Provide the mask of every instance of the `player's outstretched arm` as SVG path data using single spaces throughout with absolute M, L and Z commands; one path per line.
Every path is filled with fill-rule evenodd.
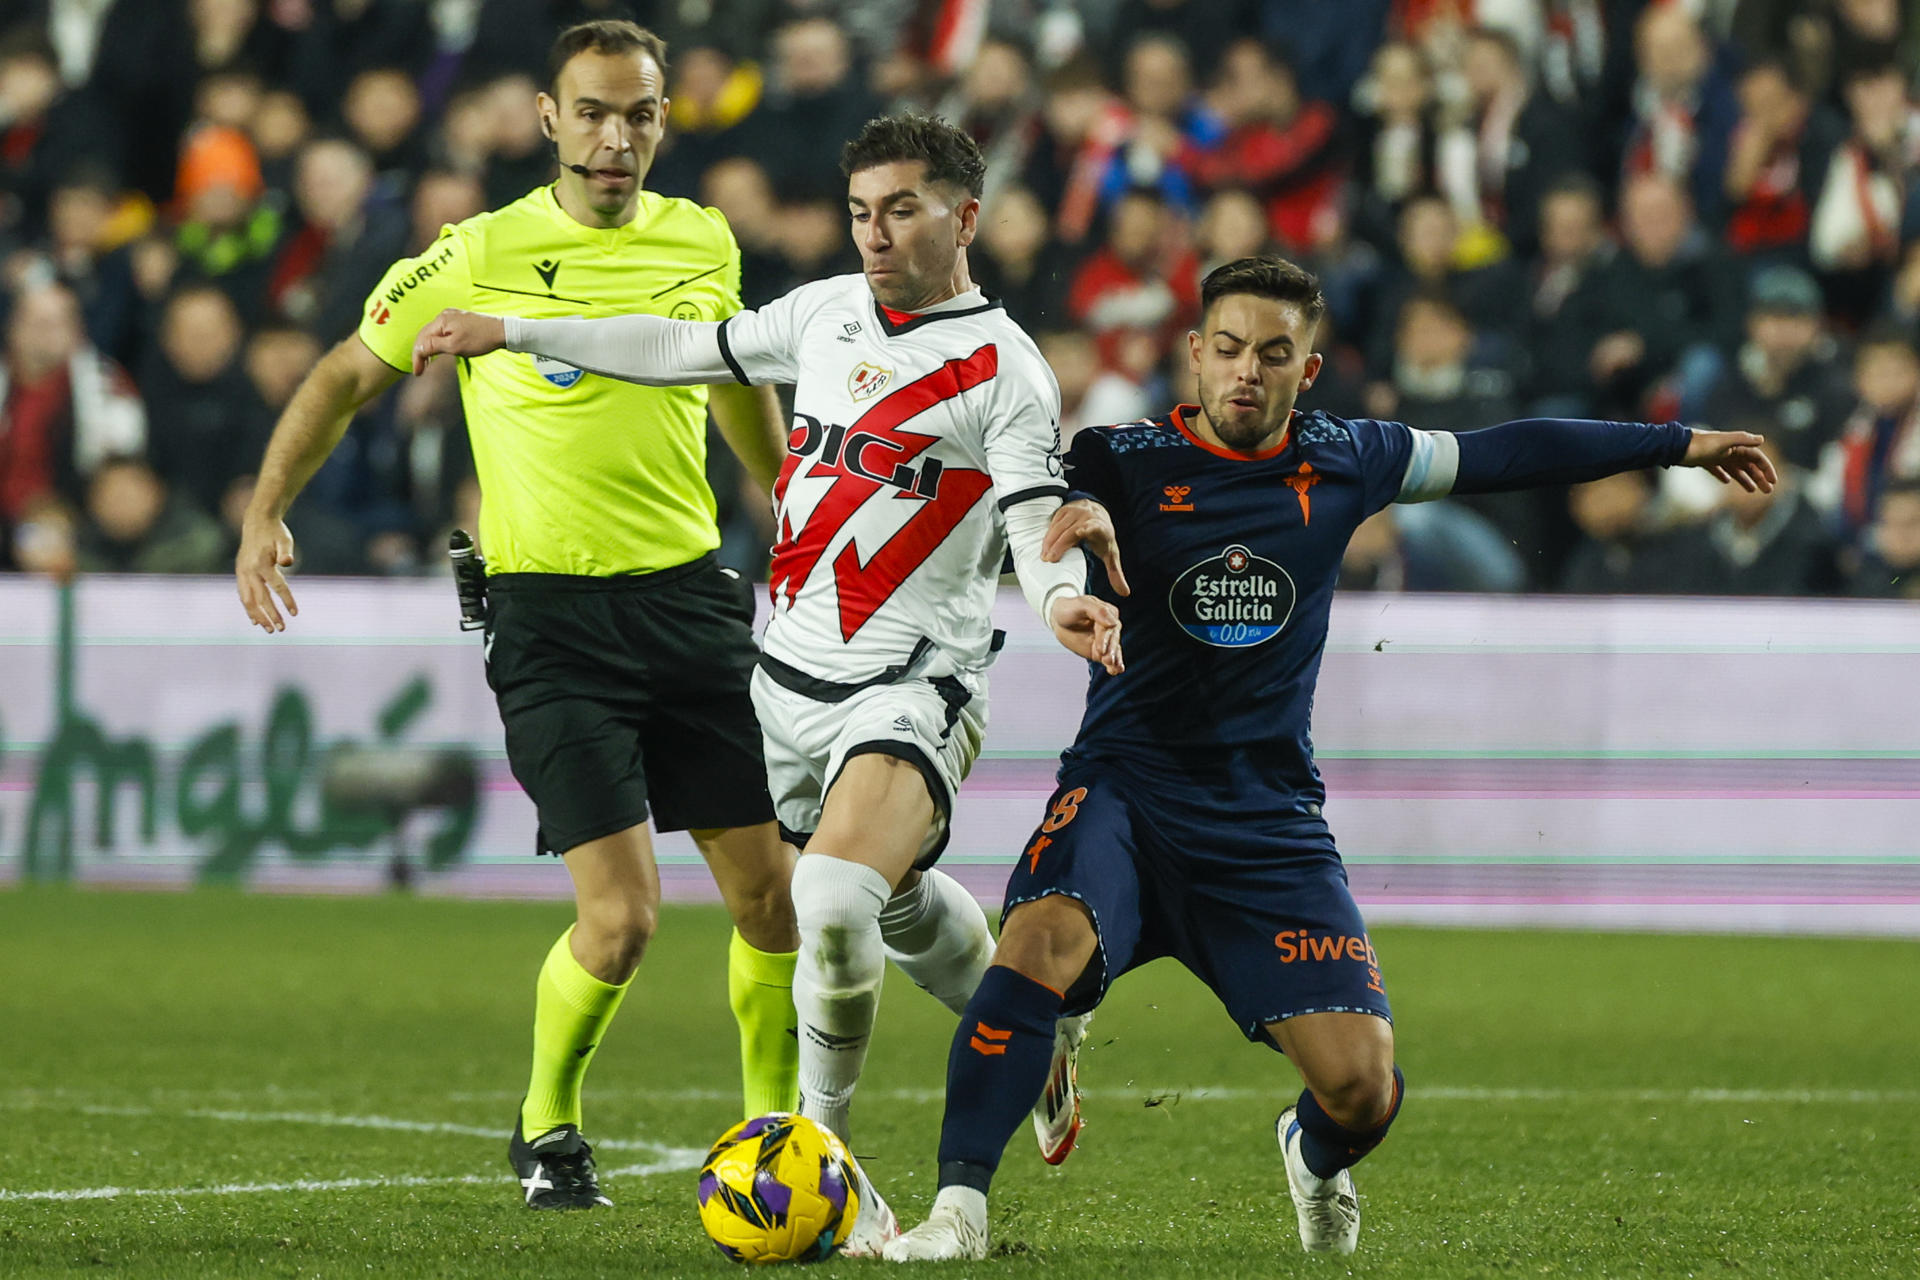
M 1121 622 L 1118 609 L 1110 603 L 1090 595 L 1055 596 L 1050 607 L 1049 624 L 1056 638 L 1068 649 L 1084 659 L 1101 664 L 1108 674 L 1117 675 L 1125 670 L 1121 646 Z
M 1123 597 L 1131 594 L 1121 564 L 1117 537 L 1110 514 L 1102 504 L 1091 499 L 1077 499 L 1064 504 L 1055 511 L 1042 541 L 1040 558 L 1047 563 L 1058 563 L 1067 551 L 1078 545 L 1084 547 L 1102 562 L 1115 592 Z
M 1764 438 L 1749 433 L 1694 430 L 1678 423 L 1657 424 L 1544 418 L 1520 420 L 1469 432 L 1414 432 L 1413 448 L 1396 500 L 1422 501 L 1453 494 L 1488 494 L 1547 485 L 1582 483 L 1625 471 L 1684 465 L 1707 469 L 1725 482 L 1769 492 L 1778 477 L 1759 447 Z
M 423 375 L 431 359 L 438 355 L 473 358 L 499 350 L 506 345 L 506 322 L 502 317 L 450 308 L 443 311 L 419 331 L 412 348 L 412 371 L 416 376 Z
M 1723 483 L 1736 483 L 1749 492 L 1771 492 L 1779 479 L 1774 464 L 1761 448 L 1765 437 L 1747 432 L 1693 429 L 1682 464 L 1707 470 Z
M 414 343 L 412 364 L 417 375 L 436 354 L 472 358 L 502 350 L 546 356 L 592 373 L 650 386 L 675 386 L 747 380 L 727 351 L 721 336 L 722 324 L 637 314 L 593 318 L 529 319 L 515 316 L 499 317 L 449 308 L 423 327 Z
M 378 356 L 356 334 L 340 342 L 307 375 L 281 415 L 267 447 L 245 515 L 235 569 L 238 593 L 249 620 L 271 634 L 286 627 L 279 605 L 283 604 L 288 615 L 298 615 L 297 603 L 282 571 L 294 563 L 294 540 L 284 518 L 295 497 L 338 444 L 358 409 L 384 391 L 401 373 Z

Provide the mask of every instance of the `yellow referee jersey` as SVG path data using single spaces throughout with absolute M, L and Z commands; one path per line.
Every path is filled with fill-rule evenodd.
M 502 351 L 459 363 L 460 389 L 482 494 L 479 539 L 491 573 L 534 572 L 598 576 L 654 571 L 688 562 L 719 546 L 714 500 L 705 478 L 707 393 L 705 387 L 652 388 L 595 375 L 543 357 Z M 647 313 L 692 320 L 720 320 L 740 310 L 740 255 L 729 227 L 719 211 L 642 190 L 634 219 L 621 228 L 582 226 L 561 208 L 549 186 L 496 210 L 448 227 L 422 255 L 394 265 L 369 298 L 358 335 L 375 354 L 398 369 L 409 370 L 413 339 L 424 324 L 446 307 L 535 318 Z

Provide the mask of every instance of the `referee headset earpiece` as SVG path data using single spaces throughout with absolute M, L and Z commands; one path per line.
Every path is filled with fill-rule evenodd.
M 583 176 L 591 176 L 593 171 L 585 166 L 566 162 L 561 158 L 553 120 L 543 113 L 541 117 L 541 127 L 543 134 L 552 145 L 554 159 L 557 165 Z

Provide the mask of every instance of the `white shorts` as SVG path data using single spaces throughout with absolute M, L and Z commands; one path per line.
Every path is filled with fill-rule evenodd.
M 922 847 L 918 866 L 931 866 L 946 845 L 953 802 L 982 745 L 986 723 L 986 681 L 984 675 L 960 675 L 939 680 L 914 679 L 862 689 L 840 702 L 822 701 L 782 686 L 757 667 L 750 682 L 753 702 L 761 726 L 768 782 L 784 838 L 802 847 L 818 828 L 824 797 L 851 757 L 864 753 L 888 754 L 912 762 L 924 777 L 937 812 Z

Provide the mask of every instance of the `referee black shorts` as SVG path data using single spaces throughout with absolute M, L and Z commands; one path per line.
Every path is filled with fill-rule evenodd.
M 490 611 L 485 640 L 487 678 L 497 697 L 511 770 L 536 805 L 539 823 L 536 852 L 558 854 L 652 818 L 658 831 L 749 826 L 773 820 L 759 729 L 750 700 L 749 681 L 758 654 L 749 629 L 754 614 L 749 586 L 708 557 L 650 574 L 606 578 L 547 574 L 502 574 L 489 578 Z

